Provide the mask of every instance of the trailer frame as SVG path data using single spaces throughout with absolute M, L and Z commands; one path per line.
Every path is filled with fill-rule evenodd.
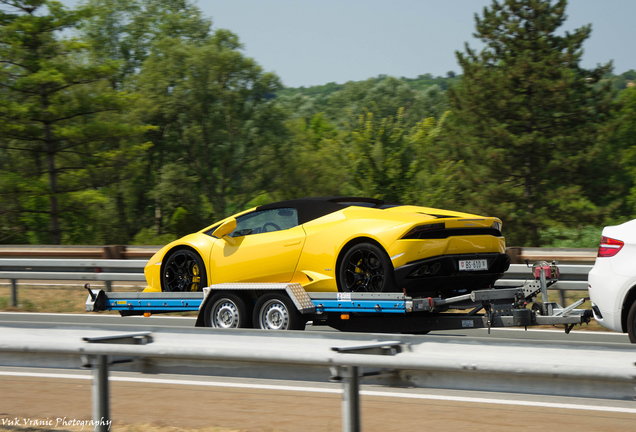
M 344 331 L 424 334 L 434 330 L 443 330 L 550 325 L 564 325 L 567 334 L 576 325 L 591 322 L 592 310 L 575 309 L 589 299 L 584 298 L 567 307 L 548 301 L 547 288 L 557 282 L 558 270 L 554 261 L 552 264 L 542 263 L 533 267 L 533 279 L 518 287 L 484 289 L 449 298 L 411 297 L 403 293 L 308 292 L 298 283 L 228 283 L 212 285 L 203 289 L 203 292 L 115 293 L 92 289 L 86 284 L 89 294 L 86 304 L 86 311 L 114 310 L 125 316 L 191 311 L 198 311 L 196 326 L 201 327 L 207 326 L 224 328 L 249 327 L 268 329 L 302 329 L 307 321 L 312 321 L 314 326 L 325 325 Z M 535 301 L 540 295 L 542 302 Z

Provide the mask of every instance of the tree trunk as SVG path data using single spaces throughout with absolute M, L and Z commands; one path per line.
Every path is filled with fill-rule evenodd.
M 158 236 L 162 234 L 162 215 L 161 202 L 159 198 L 158 197 L 155 201 L 155 234 Z
M 56 144 L 51 137 L 51 128 L 49 124 L 45 124 L 45 138 L 47 154 L 47 169 L 49 178 L 50 194 L 50 214 L 51 220 L 50 225 L 51 241 L 53 245 L 61 245 L 61 235 L 59 225 L 59 217 L 58 200 L 57 196 L 58 192 L 57 187 L 57 172 L 55 166 Z M 45 101 L 45 106 L 48 105 Z
M 118 183 L 116 191 L 116 204 L 118 217 L 120 226 L 123 231 L 123 238 L 119 234 L 117 241 L 118 244 L 127 244 L 129 240 L 133 237 L 133 233 L 131 231 L 131 226 L 127 222 L 126 217 L 125 204 L 125 200 L 120 186 L 122 181 L 118 178 Z
M 528 153 L 526 156 L 526 166 L 525 189 L 524 193 L 526 200 L 527 210 L 530 217 L 528 219 L 528 230 L 530 235 L 531 247 L 540 247 L 539 226 L 536 219 L 535 197 L 536 199 L 535 188 L 535 177 L 532 153 Z M 533 120 L 528 120 L 525 125 L 526 133 L 529 135 L 533 133 L 534 129 L 534 124 Z M 528 111 L 533 112 L 532 99 L 532 90 L 528 88 L 527 95 Z

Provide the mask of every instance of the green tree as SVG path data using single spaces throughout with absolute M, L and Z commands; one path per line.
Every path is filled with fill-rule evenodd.
M 426 90 L 417 91 L 411 107 L 411 117 L 416 121 L 420 121 L 427 118 L 432 117 L 440 121 L 447 110 L 448 112 L 448 103 L 445 90 L 444 92 L 439 85 L 432 85 L 425 89 Z
M 392 77 L 383 77 L 379 79 L 369 79 L 364 81 L 347 83 L 342 90 L 333 93 L 324 99 L 322 108 L 329 120 L 340 126 L 346 123 L 356 122 L 359 116 L 371 111 L 375 118 L 387 118 L 395 115 L 399 108 L 402 108 L 403 121 L 407 127 L 411 127 L 418 121 L 422 119 L 423 107 L 417 106 L 416 102 L 424 99 L 417 97 L 418 93 L 409 86 L 405 81 Z
M 409 133 L 408 140 L 411 146 L 416 149 L 417 159 L 413 167 L 413 180 L 405 192 L 402 202 L 437 208 L 454 209 L 461 207 L 461 203 L 456 200 L 462 195 L 457 179 L 462 162 L 455 160 L 450 150 L 439 137 L 445 132 L 445 126 L 449 113 L 445 112 L 437 121 L 433 116 L 417 123 Z
M 403 108 L 403 122 L 406 128 L 410 128 L 420 121 L 429 117 L 434 117 L 439 120 L 448 108 L 445 92 L 445 79 L 421 78 L 411 79 L 381 76 L 357 82 L 348 82 L 343 85 L 314 86 L 307 89 L 286 89 L 278 92 L 278 103 L 286 109 L 292 118 L 303 118 L 307 121 L 320 112 L 327 121 L 333 124 L 340 130 L 346 129 L 345 124 L 356 123 L 359 116 L 371 111 L 375 118 L 387 118 L 394 115 L 399 108 Z
M 119 67 L 117 73 L 112 76 L 113 86 L 132 85 L 129 79 L 141 72 L 143 63 L 148 56 L 154 43 L 166 37 L 190 41 L 205 41 L 210 35 L 211 20 L 203 17 L 201 12 L 190 0 L 86 0 L 85 4 L 93 10 L 93 14 L 81 23 L 79 30 L 83 40 L 90 43 L 94 62 L 117 60 Z
M 428 155 L 432 141 L 439 134 L 443 121 L 438 124 L 434 118 L 423 120 L 411 128 L 406 127 L 404 120 L 404 108 L 399 108 L 396 115 L 378 119 L 370 112 L 359 117 L 357 123 L 351 124 L 343 139 L 345 143 L 342 147 L 348 150 L 348 157 L 351 168 L 351 181 L 356 193 L 366 196 L 385 199 L 392 202 L 419 202 L 426 197 L 419 192 L 418 187 L 427 182 L 427 174 L 431 173 L 435 165 Z
M 63 232 L 72 233 L 78 223 L 89 229 L 78 194 L 104 185 L 100 180 L 100 172 L 125 164 L 139 149 L 119 146 L 118 140 L 113 146 L 104 146 L 107 139 L 132 135 L 140 131 L 110 113 L 117 112 L 131 102 L 129 95 L 113 90 L 109 84 L 109 79 L 118 67 L 114 62 L 91 63 L 86 60 L 87 45 L 76 40 L 56 37 L 56 32 L 74 28 L 80 20 L 90 15 L 91 11 L 85 7 L 71 12 L 57 2 L 45 0 L 14 0 L 0 2 L 3 6 L 0 17 L 0 84 L 2 95 L 0 99 L 0 145 L 8 161 L 6 175 L 20 180 L 16 182 L 6 181 L 1 200 L 7 198 L 7 211 L 19 215 L 20 224 L 16 225 L 35 233 L 42 228 L 33 225 L 42 223 L 45 215 L 49 225 L 48 236 L 37 235 L 29 241 L 44 241 L 59 245 L 63 239 Z M 42 215 L 36 222 L 33 215 Z
M 596 166 L 596 171 L 603 179 L 602 186 L 596 185 L 595 192 L 604 199 L 603 204 L 607 206 L 614 211 L 613 215 L 617 222 L 623 222 L 633 218 L 636 211 L 636 88 L 628 88 L 620 93 L 617 106 L 619 107 L 610 123 L 605 151 Z
M 556 33 L 565 20 L 566 1 L 532 0 L 504 0 L 484 9 L 483 17 L 476 16 L 476 35 L 486 46 L 479 54 L 466 44 L 466 53 L 456 53 L 464 74 L 462 84 L 449 89 L 450 105 L 453 113 L 446 140 L 455 147 L 455 158 L 463 160 L 461 177 L 467 209 L 501 216 L 508 226 L 507 235 L 512 243 L 537 246 L 541 244 L 540 230 L 551 225 L 575 226 L 583 221 L 587 224 L 600 220 L 601 212 L 582 188 L 588 168 L 599 151 L 598 140 L 599 128 L 608 118 L 613 94 L 608 83 L 597 85 L 602 77 L 611 70 L 611 63 L 588 71 L 579 66 L 583 43 L 590 35 L 592 28 L 588 25 L 560 36 Z
M 273 189 L 278 172 L 276 162 L 279 155 L 285 152 L 284 112 L 273 103 L 274 92 L 280 88 L 279 79 L 272 73 L 264 72 L 254 60 L 243 55 L 237 36 L 226 30 L 217 30 L 204 44 L 166 38 L 155 44 L 150 55 L 143 65 L 143 71 L 140 75 L 140 87 L 144 95 L 140 109 L 151 124 L 161 125 L 162 133 L 172 137 L 172 146 L 169 150 L 173 162 L 179 164 L 183 172 L 195 175 L 204 199 L 211 207 L 215 218 L 220 218 L 240 209 L 257 196 Z
M 119 66 L 111 81 L 113 88 L 138 92 L 142 84 L 139 77 L 145 73 L 144 63 L 154 50 L 155 56 L 159 56 L 164 38 L 195 45 L 204 43 L 210 39 L 211 20 L 205 17 L 191 0 L 87 0 L 86 3 L 96 12 L 80 26 L 80 36 L 91 45 L 91 60 L 97 63 L 116 60 Z M 115 219 L 119 222 L 108 232 L 120 232 L 118 238 L 130 238 L 143 230 L 144 242 L 151 237 L 149 227 L 154 225 L 154 234 L 158 236 L 174 229 L 173 214 L 183 204 L 186 208 L 180 215 L 188 214 L 187 218 L 193 229 L 200 227 L 209 211 L 206 206 L 191 207 L 192 203 L 200 201 L 200 189 L 184 178 L 181 183 L 170 186 L 169 182 L 176 179 L 167 173 L 173 172 L 173 164 L 181 157 L 177 134 L 171 119 L 160 115 L 152 118 L 135 104 L 129 107 L 129 115 L 138 121 L 155 126 L 137 141 L 148 141 L 153 143 L 139 164 L 119 171 L 119 179 L 114 186 L 104 191 L 116 205 Z M 173 195 L 163 195 L 159 192 L 171 187 L 180 188 L 181 197 L 177 202 L 172 199 Z M 173 65 L 178 69 L 181 65 Z
M 341 138 L 341 134 L 332 123 L 328 121 L 322 113 L 318 113 L 308 119 L 302 118 L 292 118 L 285 121 L 289 143 L 290 150 L 281 156 L 280 166 L 284 174 L 277 179 L 276 194 L 272 194 L 274 199 L 287 199 L 311 196 L 324 196 L 351 195 L 355 193 L 350 184 L 351 180 L 350 163 L 346 144 Z

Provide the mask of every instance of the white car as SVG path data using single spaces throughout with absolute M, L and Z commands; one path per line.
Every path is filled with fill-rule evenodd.
M 622 333 L 627 332 L 632 343 L 636 343 L 636 219 L 616 226 L 608 226 L 603 229 L 598 255 L 594 266 L 589 275 L 589 292 L 595 319 L 598 323 L 607 328 Z

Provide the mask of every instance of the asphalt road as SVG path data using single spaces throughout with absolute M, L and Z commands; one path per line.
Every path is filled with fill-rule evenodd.
M 150 326 L 171 327 L 194 327 L 195 318 L 191 317 L 159 316 L 143 317 L 123 317 L 97 313 L 75 314 L 25 313 L 17 312 L 1 312 L 0 317 L 0 323 L 38 323 L 56 326 L 67 324 L 75 325 L 82 324 L 94 326 L 105 325 L 137 326 L 141 328 Z M 491 329 L 490 333 L 485 329 L 480 329 L 441 331 L 432 332 L 424 336 L 411 336 L 424 338 L 437 337 L 464 337 L 470 339 L 476 338 L 523 339 L 545 341 L 556 341 L 586 343 L 606 343 L 629 344 L 628 335 L 610 332 L 575 330 L 567 334 L 561 329 L 537 329 L 529 328 L 527 331 L 521 328 L 506 328 L 504 329 Z M 305 331 L 338 331 L 328 327 L 308 325 Z

